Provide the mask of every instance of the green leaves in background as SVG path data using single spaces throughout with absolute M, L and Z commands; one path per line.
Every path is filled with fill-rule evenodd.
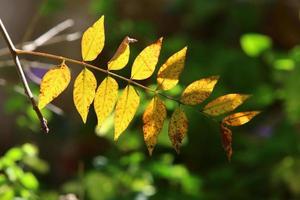
M 265 51 L 271 48 L 272 46 L 272 41 L 268 36 L 260 34 L 254 33 L 250 33 L 243 35 L 240 40 L 240 42 L 242 49 L 247 55 L 251 57 L 255 57 L 259 56 Z

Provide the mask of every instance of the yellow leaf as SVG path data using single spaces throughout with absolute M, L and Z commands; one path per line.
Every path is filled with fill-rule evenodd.
M 153 73 L 157 64 L 162 44 L 162 39 L 164 38 L 161 38 L 154 43 L 148 46 L 138 55 L 133 64 L 131 74 L 131 78 L 137 80 L 141 80 L 149 78 Z
M 177 153 L 181 152 L 180 151 L 180 146 L 188 130 L 188 120 L 185 113 L 181 108 L 177 108 L 172 115 L 171 120 L 170 118 L 168 133 L 173 146 Z
M 157 138 L 163 126 L 164 121 L 167 115 L 166 107 L 165 107 L 164 103 L 159 97 L 155 96 L 151 101 L 147 107 L 143 115 L 143 127 L 144 139 L 150 155 L 152 155 L 153 150 L 157 142 Z
M 241 112 L 233 114 L 228 116 L 223 119 L 223 123 L 228 125 L 231 126 L 240 126 L 247 123 L 248 122 L 253 118 L 261 112 L 258 111 L 251 111 L 247 112 Z
M 227 157 L 227 158 L 230 162 L 232 155 L 233 152 L 232 147 L 232 131 L 228 128 L 222 123 L 221 126 L 221 136 L 223 147 L 226 153 Z
M 55 98 L 61 94 L 67 87 L 69 83 L 71 78 L 70 71 L 67 65 L 63 62 L 61 65 L 54 68 L 48 71 L 44 76 L 41 82 L 40 89 L 39 100 L 38 104 L 39 110 L 43 108 Z
M 136 112 L 139 105 L 140 99 L 139 95 L 138 94 L 133 86 L 128 85 L 124 90 L 118 101 L 116 106 L 115 117 L 115 130 L 114 139 L 117 140 L 122 133 L 127 128 L 129 124 L 132 120 Z
M 184 91 L 181 97 L 181 101 L 183 104 L 192 105 L 196 105 L 201 103 L 206 99 L 207 99 L 212 92 L 216 83 L 218 82 L 219 76 L 214 76 L 202 79 L 201 79 L 190 84 Z
M 114 55 L 108 63 L 108 69 L 111 70 L 119 70 L 123 68 L 127 65 L 128 61 L 129 61 L 130 49 L 129 43 L 135 42 L 137 41 L 128 37 L 125 37 L 125 38 L 120 45 Z
M 157 81 L 160 89 L 164 90 L 168 90 L 173 88 L 179 81 L 179 77 L 184 68 L 185 60 L 186 55 L 187 47 L 186 47 L 181 50 L 170 57 L 161 67 L 158 72 L 158 74 Z
M 76 108 L 80 115 L 84 123 L 86 123 L 87 117 L 89 110 L 89 108 L 93 101 L 95 96 L 95 92 L 97 85 L 97 81 L 94 75 L 91 71 L 86 68 L 84 68 L 75 80 L 73 94 L 73 100 Z
M 91 61 L 95 59 L 101 52 L 104 46 L 105 40 L 104 20 L 104 16 L 102 16 L 99 20 L 94 23 L 92 27 L 90 27 L 84 32 L 81 43 L 82 53 L 82 57 L 84 61 Z
M 101 127 L 105 120 L 110 114 L 113 110 L 118 97 L 118 84 L 116 80 L 110 77 L 106 77 L 99 86 L 96 93 L 94 103 L 94 108 L 98 119 L 98 123 L 97 127 Z
M 217 116 L 225 113 L 230 112 L 237 108 L 239 106 L 246 100 L 251 96 L 249 95 L 233 94 L 229 94 L 220 97 L 212 101 L 205 106 L 203 111 L 207 114 L 213 116 Z

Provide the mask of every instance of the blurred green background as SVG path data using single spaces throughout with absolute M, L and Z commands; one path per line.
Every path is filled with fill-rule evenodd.
M 186 65 L 178 86 L 168 93 L 178 97 L 185 86 L 195 80 L 212 75 L 221 75 L 220 80 L 209 100 L 226 93 L 248 93 L 254 96 L 238 110 L 262 110 L 263 112 L 249 124 L 233 129 L 233 157 L 230 164 L 222 148 L 218 125 L 194 111 L 202 106 L 186 110 L 190 123 L 188 136 L 183 145 L 181 154 L 177 155 L 171 147 L 167 134 L 167 123 L 159 137 L 159 141 L 153 156 L 149 157 L 143 141 L 141 116 L 152 94 L 140 91 L 142 102 L 135 119 L 116 144 L 113 140 L 113 118 L 108 119 L 102 130 L 96 130 L 96 117 L 91 107 L 87 125 L 83 125 L 72 101 L 72 86 L 47 109 L 43 111 L 48 120 L 51 131 L 48 135 L 42 133 L 37 119 L 22 91 L 15 69 L 6 50 L 4 40 L 0 39 L 0 194 L 0 200 L 32 200 L 36 199 L 49 200 L 120 200 L 148 200 L 239 199 L 300 199 L 300 56 L 300 2 L 295 0 L 85 0 L 0 0 L 0 16 L 7 28 L 15 44 L 24 44 L 35 39 L 64 20 L 71 19 L 70 27 L 58 34 L 64 36 L 38 47 L 37 50 L 80 59 L 80 36 L 83 31 L 102 15 L 105 14 L 106 38 L 106 45 L 102 54 L 93 64 L 103 66 L 110 58 L 124 37 L 128 35 L 140 41 L 132 45 L 131 61 L 128 67 L 119 74 L 129 76 L 131 63 L 137 54 L 147 45 L 161 36 L 165 37 L 159 64 L 163 64 L 166 58 L 186 45 L 189 47 Z M 36 95 L 38 95 L 38 84 L 40 76 L 53 64 L 59 63 L 35 57 L 25 57 L 22 63 Z M 170 101 L 166 101 L 169 116 L 177 104 Z M 80 70 L 79 66 L 70 66 L 72 70 L 73 80 Z M 147 85 L 155 84 L 155 77 L 140 83 Z M 98 83 L 104 76 L 96 71 Z

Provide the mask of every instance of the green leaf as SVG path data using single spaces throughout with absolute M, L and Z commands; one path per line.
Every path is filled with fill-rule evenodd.
M 250 33 L 242 36 L 240 40 L 240 43 L 243 50 L 248 56 L 252 57 L 256 57 L 260 56 L 263 52 L 271 48 L 272 46 L 272 41 L 268 36 L 260 34 L 254 33 Z
M 29 189 L 35 190 L 38 189 L 39 185 L 39 183 L 35 176 L 31 173 L 26 173 L 21 177 L 20 181 L 23 186 Z
M 287 58 L 281 58 L 283 59 L 278 59 L 274 61 L 273 65 L 275 69 L 280 70 L 290 71 L 294 69 L 295 68 L 295 64 L 294 60 Z

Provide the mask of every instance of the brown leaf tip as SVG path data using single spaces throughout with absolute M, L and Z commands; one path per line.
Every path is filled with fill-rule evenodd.
M 161 44 L 163 40 L 163 37 L 160 37 L 157 41 L 156 43 Z
M 127 39 L 128 43 L 134 43 L 138 42 L 138 40 L 130 37 L 128 36 L 126 36 L 126 41 Z

